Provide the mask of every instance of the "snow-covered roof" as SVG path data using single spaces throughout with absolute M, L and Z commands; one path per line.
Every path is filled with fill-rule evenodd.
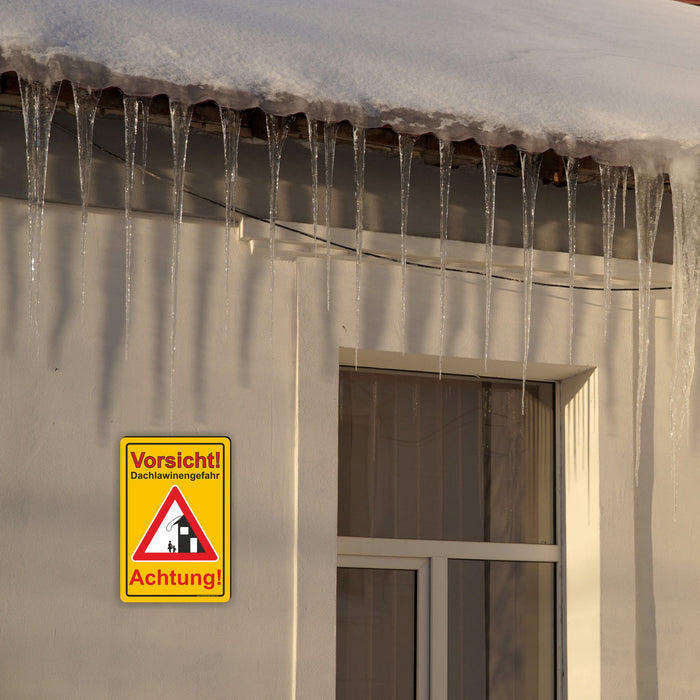
M 389 124 L 399 131 L 417 133 L 432 132 L 456 140 L 475 138 L 482 144 L 500 146 L 512 143 L 532 151 L 553 148 L 563 155 L 591 155 L 612 161 L 633 163 L 643 157 L 656 158 L 662 168 L 678 151 L 700 155 L 700 9 L 670 0 L 502 0 L 385 0 L 379 3 L 366 0 L 128 0 L 5 0 L 0 11 L 0 70 L 46 81 L 68 79 L 87 87 L 117 86 L 131 94 L 167 93 L 172 99 L 194 102 L 210 99 L 234 108 L 259 107 L 278 114 L 304 112 L 319 119 L 348 120 L 370 126 Z

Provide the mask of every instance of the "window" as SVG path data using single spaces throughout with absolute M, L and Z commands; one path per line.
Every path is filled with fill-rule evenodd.
M 554 385 L 528 382 L 522 414 L 520 383 L 406 373 L 340 368 L 336 692 L 338 699 L 456 699 L 553 700 L 557 695 L 557 564 L 560 555 L 557 535 L 554 444 Z

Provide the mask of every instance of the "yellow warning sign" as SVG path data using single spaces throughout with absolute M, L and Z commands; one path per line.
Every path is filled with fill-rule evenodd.
M 121 498 L 120 596 L 123 602 L 227 602 L 230 596 L 230 441 L 227 437 L 125 437 L 120 442 Z

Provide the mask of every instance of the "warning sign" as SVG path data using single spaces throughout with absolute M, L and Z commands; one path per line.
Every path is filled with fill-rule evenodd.
M 202 438 L 174 437 L 127 438 L 121 440 L 121 544 L 120 591 L 123 602 L 226 602 L 230 596 L 230 440 L 224 437 Z

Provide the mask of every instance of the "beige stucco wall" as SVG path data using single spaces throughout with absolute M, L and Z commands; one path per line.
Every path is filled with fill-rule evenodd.
M 222 605 L 129 605 L 119 602 L 119 485 L 118 442 L 123 435 L 168 435 L 169 292 L 169 218 L 138 218 L 135 223 L 133 298 L 128 360 L 124 358 L 124 269 L 123 218 L 112 213 L 91 216 L 85 320 L 82 326 L 80 298 L 79 210 L 62 206 L 47 207 L 42 263 L 41 320 L 37 357 L 33 340 L 27 343 L 26 300 L 25 203 L 5 200 L 1 206 L 3 226 L 1 303 L 2 353 L 2 520 L 6 533 L 1 548 L 0 696 L 7 698 L 282 698 L 290 695 L 292 626 L 292 513 L 294 396 L 293 265 L 280 263 L 277 270 L 278 314 L 275 326 L 274 362 L 270 360 L 267 263 L 248 257 L 244 246 L 236 248 L 229 330 L 225 328 L 221 255 L 223 227 L 185 225 L 181 260 L 174 431 L 188 435 L 229 435 L 232 443 L 232 602 Z
M 230 436 L 232 444 L 232 601 L 223 605 L 127 605 L 118 600 L 118 441 L 124 435 L 168 434 L 169 280 L 169 216 L 136 216 L 129 358 L 124 358 L 123 215 L 103 210 L 92 212 L 84 324 L 80 301 L 80 211 L 72 206 L 48 205 L 43 239 L 40 338 L 35 344 L 27 324 L 26 203 L 4 198 L 0 203 L 0 364 L 2 415 L 0 590 L 0 696 L 10 698 L 328 698 L 334 687 L 335 448 L 339 349 L 355 346 L 355 260 L 333 261 L 330 313 L 325 308 L 325 261 L 296 248 L 275 264 L 274 325 L 270 323 L 270 270 L 263 246 L 237 240 L 232 247 L 230 318 L 225 319 L 222 224 L 190 220 L 183 227 L 180 269 L 174 432 Z M 692 551 L 700 519 L 695 503 L 700 483 L 694 467 L 696 440 L 681 461 L 676 516 L 666 414 L 670 379 L 670 292 L 656 293 L 640 487 L 635 490 L 633 471 L 636 306 L 633 292 L 615 292 L 607 343 L 603 343 L 601 292 L 577 291 L 575 368 L 568 366 L 566 289 L 535 287 L 531 352 L 533 378 L 562 380 L 562 456 L 565 480 L 569 698 L 691 698 L 700 694 L 700 673 L 697 669 L 700 567 Z M 439 345 L 439 276 L 434 270 L 410 269 L 406 355 L 401 356 L 400 267 L 376 262 L 363 265 L 360 360 L 436 370 Z M 480 373 L 483 338 L 483 278 L 475 275 L 449 275 L 445 370 Z M 494 294 L 491 374 L 520 376 L 522 307 L 521 284 L 498 280 Z

